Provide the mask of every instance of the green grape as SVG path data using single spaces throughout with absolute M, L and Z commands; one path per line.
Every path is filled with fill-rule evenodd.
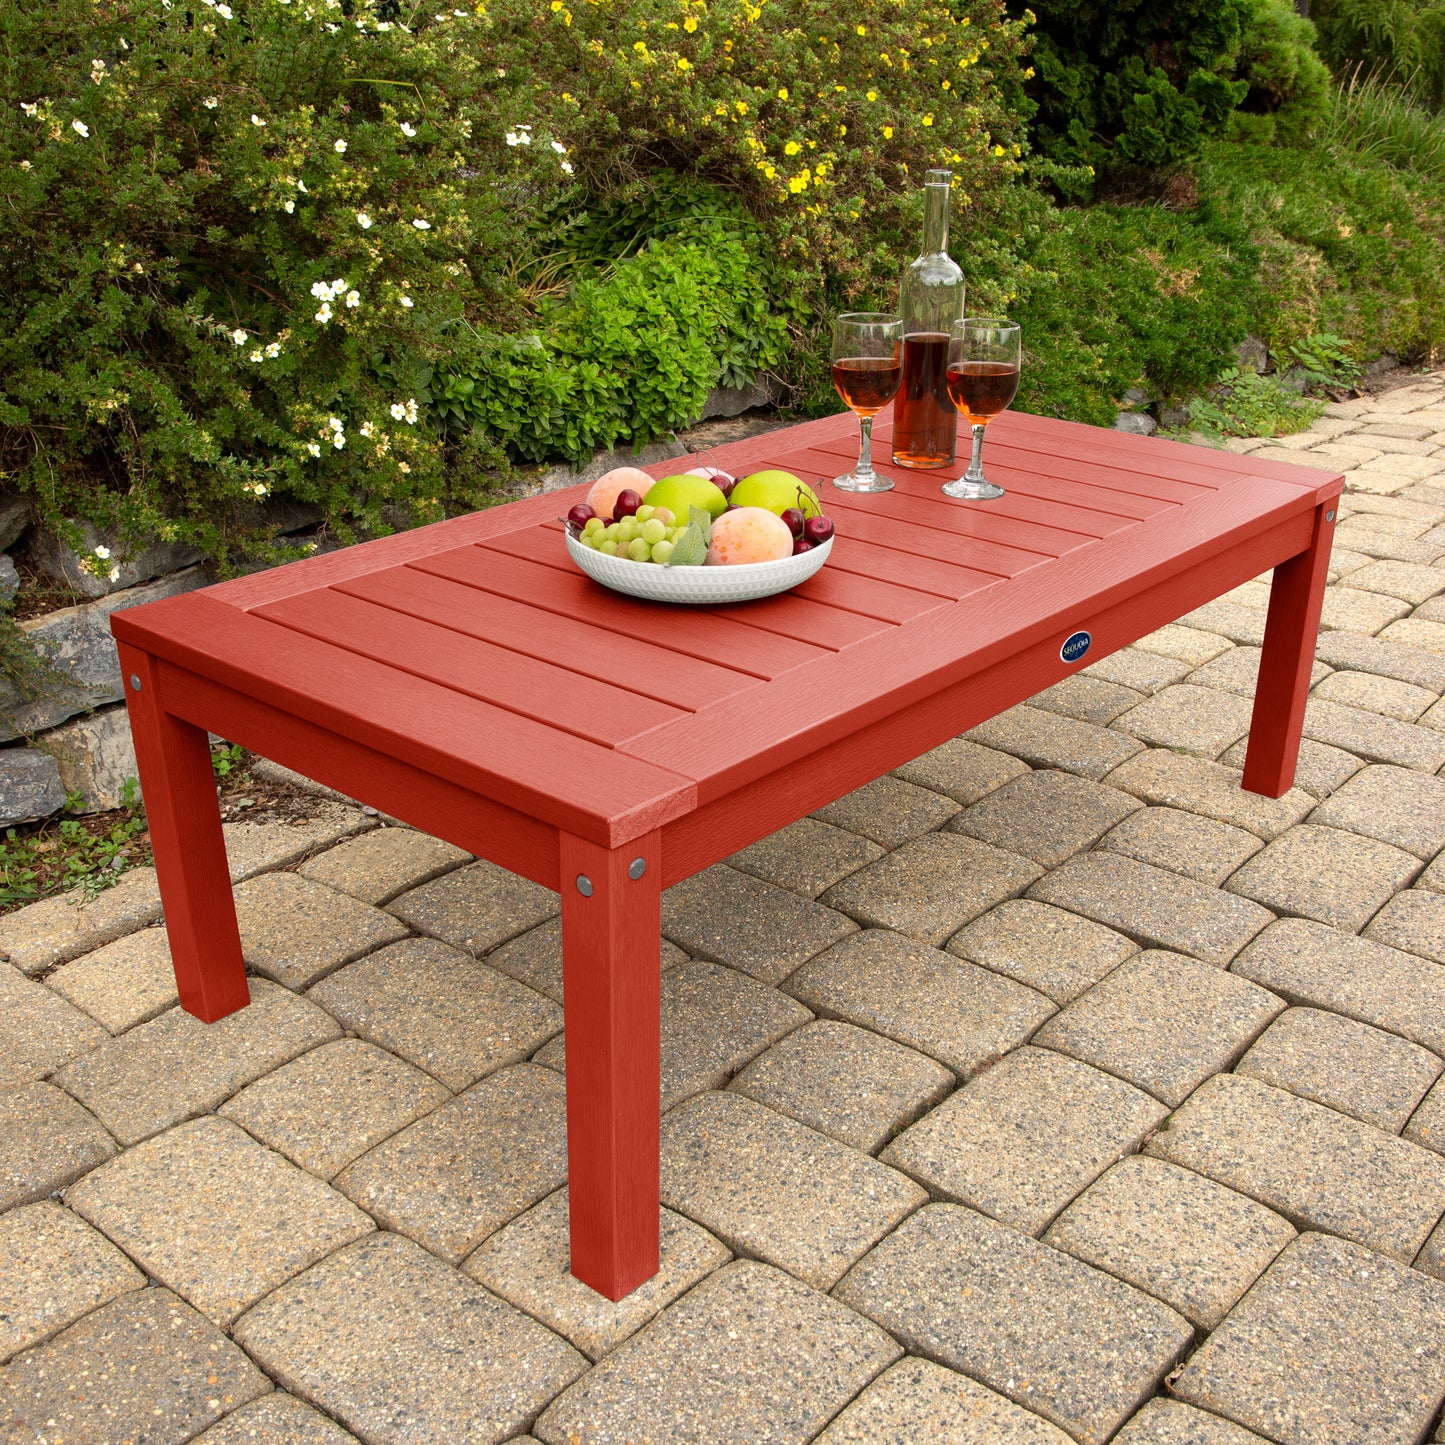
M 637 525 L 633 518 L 625 518 L 619 525 L 619 543 L 630 543 L 637 534 Z
M 652 546 L 651 558 L 654 563 L 665 565 L 670 558 L 673 550 L 673 542 L 667 539 L 655 542 Z
M 604 530 L 606 525 L 600 517 L 594 516 L 588 520 L 583 529 L 584 535 L 591 535 Z
M 651 550 L 649 544 L 640 537 L 635 537 L 627 544 L 627 555 L 633 560 L 639 562 L 645 562 L 649 559 Z
M 606 539 L 598 546 L 597 550 L 607 555 L 613 556 L 617 555 L 618 549 L 618 544 L 616 540 L 610 539 Z
M 594 534 L 588 533 L 584 531 L 580 537 L 580 544 L 586 547 L 594 549 L 597 545 L 594 539 Z
M 639 523 L 644 523 L 651 519 L 655 510 L 656 509 L 643 503 L 637 510 L 634 515 Z
M 649 545 L 653 545 L 665 539 L 667 535 L 667 529 L 664 524 L 654 519 L 645 521 L 639 534 Z

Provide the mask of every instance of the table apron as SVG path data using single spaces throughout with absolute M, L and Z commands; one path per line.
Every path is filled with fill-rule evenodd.
M 805 755 L 662 827 L 663 887 L 673 885 L 1015 705 L 1300 552 L 1310 543 L 1313 510 L 1096 611 L 1082 610 L 1060 630 L 933 693 L 814 748 Z M 1070 665 L 1060 658 L 1061 642 L 1077 630 L 1089 631 L 1093 640 L 1086 658 Z
M 559 889 L 559 829 L 381 752 L 172 664 L 159 659 L 161 705 L 171 714 L 295 770 L 450 843 L 553 890 Z

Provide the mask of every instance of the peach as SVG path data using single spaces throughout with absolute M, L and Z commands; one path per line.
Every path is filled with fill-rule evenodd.
M 624 466 L 607 472 L 593 484 L 587 495 L 586 501 L 596 515 L 611 519 L 617 498 L 622 491 L 630 489 L 643 498 L 655 481 L 650 475 L 636 467 Z
M 778 515 L 762 507 L 742 507 L 727 511 L 713 522 L 711 541 L 706 560 L 709 565 L 735 565 L 778 560 L 792 555 L 794 540 L 791 531 Z

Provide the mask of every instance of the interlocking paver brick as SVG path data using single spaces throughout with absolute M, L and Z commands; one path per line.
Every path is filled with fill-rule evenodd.
M 1375 592 L 1362 591 L 1348 585 L 1337 585 L 1326 590 L 1321 615 L 1321 627 L 1326 630 L 1344 630 L 1371 636 L 1378 634 L 1386 625 L 1408 614 L 1410 604 Z
M 1381 634 L 1384 640 L 1423 650 L 1438 655 L 1445 655 L 1445 624 L 1412 618 L 1406 618 L 1389 625 Z
M 1096 842 L 1106 831 L 1141 806 L 1133 796 L 1056 769 L 1029 772 L 1003 786 L 954 818 L 948 825 L 948 831 L 962 833 L 1049 867 Z
M 1434 771 L 1445 765 L 1445 736 L 1433 730 L 1351 707 L 1312 698 L 1306 706 L 1304 730 L 1306 736 L 1350 751 L 1370 761 Z
M 886 849 L 891 849 L 938 828 L 959 811 L 960 804 L 938 792 L 891 775 L 885 775 L 817 811 L 813 817 L 864 837 Z
M 1161 691 L 1118 718 L 1113 726 L 1154 747 L 1171 748 L 1214 760 L 1249 729 L 1252 701 L 1231 692 L 1185 682 Z
M 8 1442 L 72 1442 L 101 1445 L 142 1442 L 146 1445 L 182 1445 L 229 1411 L 269 1391 L 271 1382 L 216 1327 L 165 1288 L 149 1288 L 126 1293 L 78 1321 L 46 1344 L 17 1357 L 0 1375 L 0 1437 Z
M 90 1113 L 59 1089 L 47 1083 L 37 1082 L 0 1092 L 0 1211 L 41 1199 L 109 1159 L 116 1152 L 115 1141 Z
M 182 1125 L 127 1151 L 66 1190 L 66 1203 L 121 1247 L 151 1275 L 223 1327 L 265 1294 L 320 1257 L 374 1229 L 372 1220 L 325 1184 L 295 1167 L 225 1119 L 207 1118 Z
M 1053 1425 L 963 1375 L 926 1360 L 908 1356 L 882 1374 L 817 1437 L 818 1445 L 915 1445 L 923 1438 L 955 1445 L 1069 1445 L 1070 1437 Z
M 328 847 L 341 839 L 375 827 L 377 821 L 357 807 L 330 799 L 320 802 L 307 801 L 300 815 L 282 820 L 268 816 L 231 822 L 222 826 L 232 883 L 237 883 L 264 871 L 289 866 L 314 851 Z
M 314 1402 L 370 1445 L 399 1445 L 424 1440 L 496 1445 L 521 1433 L 546 1403 L 587 1368 L 585 1359 L 558 1336 L 412 1243 L 393 1234 L 376 1234 L 328 1257 L 266 1298 L 238 1322 L 233 1336 L 283 1387 Z
M 1430 888 L 1438 892 L 1445 892 L 1445 853 L 1442 853 L 1420 876 L 1416 881 L 1417 886 Z
M 73 891 L 36 902 L 0 916 L 0 955 L 27 974 L 33 974 L 86 953 L 157 920 L 162 912 L 154 868 L 146 867 L 123 871 L 115 885 L 84 901 Z
M 1377 713 L 1403 722 L 1414 723 L 1437 701 L 1436 694 L 1411 684 L 1365 672 L 1345 670 L 1330 674 L 1314 687 L 1311 694 L 1314 698 Z
M 660 992 L 661 1106 L 664 1111 L 694 1094 L 724 1087 L 735 1073 L 773 1043 L 812 1018 L 808 1010 L 788 995 L 722 965 L 690 960 L 663 974 Z M 534 1056 L 534 1061 L 565 1072 L 565 1037 L 558 1036 Z
M 527 1057 L 562 1027 L 562 1010 L 556 1003 L 457 949 L 433 939 L 409 939 L 383 949 L 323 980 L 308 995 L 359 1037 L 395 1053 L 435 1077 L 452 1090 L 460 1090 L 497 1069 Z
M 1411 889 L 1397 895 L 1383 907 L 1366 929 L 1366 935 L 1382 943 L 1417 954 L 1440 964 L 1445 964 L 1445 896 L 1430 889 Z
M 1202 815 L 1164 807 L 1145 807 L 1125 818 L 1101 840 L 1098 847 L 1206 883 L 1219 884 L 1265 845 L 1256 835 Z
M 372 905 L 383 904 L 403 891 L 420 886 L 471 860 L 472 856 L 460 848 L 407 827 L 380 827 L 335 846 L 303 863 L 297 871 L 302 876 Z
M 476 956 L 486 952 L 556 915 L 560 910 L 558 894 L 482 859 L 392 898 L 386 908 L 416 931 L 430 935 Z
M 662 932 L 689 955 L 738 969 L 766 984 L 777 984 L 816 954 L 856 930 L 857 924 L 834 909 L 720 864 L 666 890 L 662 899 Z
M 1106 726 L 1123 712 L 1143 700 L 1144 693 L 1085 673 L 1078 673 L 1070 676 L 1028 700 L 1031 706 L 1100 726 Z
M 1439 966 L 1405 952 L 1303 919 L 1284 919 L 1264 932 L 1232 965 L 1231 970 L 1265 986 L 1293 1004 L 1318 1007 L 1366 1022 L 1416 1042 L 1438 1053 L 1445 1053 L 1445 976 Z
M 1149 695 L 1182 679 L 1190 669 L 1188 664 L 1176 659 L 1149 653 L 1134 647 L 1126 647 L 1084 668 L 1083 675 Z
M 1350 576 L 1350 587 L 1384 594 L 1417 606 L 1445 589 L 1445 571 L 1424 565 L 1390 560 L 1374 561 Z
M 855 1148 L 872 1154 L 953 1089 L 954 1074 L 927 1056 L 867 1030 L 837 1021 L 820 1020 L 799 1028 L 747 1065 L 729 1088 Z
M 939 1203 L 920 1210 L 862 1260 L 839 1285 L 834 1296 L 876 1320 L 911 1350 L 947 1365 L 1060 1426 L 1083 1445 L 1101 1445 L 1158 1384 L 1191 1340 L 1191 1326 L 1172 1310 L 1126 1284 L 967 1209 Z
M 1118 1162 L 1060 1215 L 1043 1240 L 1167 1303 L 1203 1331 L 1214 1330 L 1248 1288 L 1297 1233 L 1287 1221 L 1255 1201 L 1185 1169 L 1155 1158 L 1132 1156 Z
M 1261 648 L 1253 646 L 1236 646 L 1190 673 L 1187 679 L 1189 684 L 1232 693 L 1253 700 L 1257 685 L 1261 654 Z M 1311 683 L 1318 683 L 1329 675 L 1330 669 L 1317 661 L 1312 664 Z
M 290 988 L 301 989 L 359 957 L 408 936 L 406 928 L 390 914 L 293 873 L 267 873 L 241 884 L 234 892 L 244 957 L 249 967 Z
M 12 966 L 0 962 L 0 1089 L 40 1079 L 107 1039 L 106 1031 L 94 1020 L 42 984 L 34 982 Z
M 1170 1124 L 1147 1147 L 1148 1152 L 1210 1177 L 1273 1208 L 1300 1228 L 1323 1229 L 1409 1263 L 1445 1209 L 1445 1157 L 1317 1104 L 1249 1078 L 1226 1074 L 1209 1079 L 1171 1119 Z
M 1417 648 L 1379 639 L 1369 639 L 1342 633 L 1321 634 L 1317 644 L 1317 658 L 1335 668 L 1359 670 L 1393 678 L 1437 693 L 1445 692 L 1445 658 Z
M 1243 606 L 1226 598 L 1220 598 L 1207 603 L 1187 614 L 1180 621 L 1201 629 L 1213 631 L 1238 645 L 1258 647 L 1262 645 L 1265 626 L 1265 613 L 1255 608 Z
M 692 1445 L 736 1445 L 743 1439 L 797 1445 L 813 1439 L 825 1424 L 901 1351 L 887 1334 L 837 1301 L 769 1266 L 749 1259 L 725 1266 L 665 1311 L 657 1320 L 619 1347 L 554 1402 L 536 1423 L 533 1434 L 546 1445 L 571 1445 L 578 1441 L 685 1441 Z
M 283 1391 L 273 1391 L 229 1415 L 196 1439 L 195 1445 L 355 1445 L 355 1437 L 308 1405 Z
M 1207 1076 L 1229 1067 L 1286 1006 L 1276 995 L 1238 976 L 1174 953 L 1151 951 L 1132 957 L 1043 1025 L 1032 1041 L 1107 1071 L 1171 1105 L 1179 1105 Z
M 179 1001 L 167 935 L 164 927 L 145 928 L 61 966 L 47 977 L 46 984 L 99 1022 L 113 1035 L 159 1015 Z
M 564 1188 L 548 1196 L 488 1239 L 466 1260 L 462 1270 L 490 1290 L 563 1336 L 594 1361 L 605 1355 L 693 1286 L 733 1257 L 727 1247 L 692 1221 L 666 1208 L 659 1209 L 659 1271 L 621 1300 L 613 1303 L 570 1274 L 568 1191 Z
M 1019 1049 L 956 1092 L 892 1143 L 880 1157 L 923 1182 L 931 1192 L 961 1202 L 1029 1233 L 1039 1235 L 1060 1211 L 1110 1165 L 1135 1148 L 1169 1111 L 1155 1099 L 1117 1078 L 1048 1050 L 1030 1047 Z
M 1068 1002 L 1138 951 L 1139 945 L 1113 930 L 1068 911 L 1028 899 L 1008 900 L 959 931 L 946 943 L 947 951 L 1038 990 L 1060 1005 Z
M 1421 870 L 1418 858 L 1392 845 L 1336 828 L 1304 823 L 1281 835 L 1246 863 L 1224 885 L 1230 892 L 1252 899 L 1278 913 L 1308 918 L 1357 933 L 1397 891 Z
M 1294 788 L 1317 800 L 1327 797 L 1365 765 L 1360 759 L 1342 749 L 1302 737 L 1298 753 Z M 1232 768 L 1243 770 L 1247 759 L 1248 735 L 1222 754 L 1219 761 Z
M 1412 615 L 1419 619 L 1441 622 L 1445 620 L 1445 596 L 1437 596 L 1416 607 Z M 1445 569 L 1431 569 L 1436 571 L 1440 577 L 1445 578 Z
M 1167 625 L 1137 640 L 1133 646 L 1141 650 L 1176 658 L 1194 668 L 1227 651 L 1232 645 L 1229 640 L 1218 635 L 1176 623 Z
M 487 965 L 543 994 L 559 1005 L 563 1002 L 562 928 L 560 919 L 554 919 L 531 930 L 488 954 L 485 960 Z M 666 970 L 686 960 L 687 955 L 668 939 L 660 941 L 660 969 Z
M 327 1181 L 367 1150 L 452 1097 L 436 1079 L 382 1049 L 359 1039 L 349 1038 L 328 1043 L 256 1081 L 221 1106 L 219 1113 L 308 1171 Z
M 1415 1259 L 1413 1268 L 1436 1279 L 1445 1280 L 1445 1220 L 1441 1221 Z M 1445 1427 L 1444 1419 L 1441 1427 Z
M 840 882 L 823 895 L 823 900 L 865 926 L 889 928 L 926 943 L 941 944 L 959 928 L 1003 900 L 1021 894 L 1042 872 L 1031 860 L 959 834 L 931 834 L 912 841 Z
M 34 1346 L 111 1299 L 144 1286 L 146 1278 L 107 1239 L 58 1203 L 45 1199 L 0 1215 L 0 1361 L 0 1365 L 20 1351 Z
M 1097 781 L 1143 748 L 1141 744 L 1116 732 L 1021 704 L 968 731 L 967 739 L 1010 753 L 1035 767 L 1056 767 Z
M 1232 1422 L 1180 1402 L 1157 1397 L 1146 1402 L 1115 1438 L 1114 1445 L 1259 1445 L 1263 1438 Z
M 1309 822 L 1343 829 L 1402 848 L 1422 859 L 1430 859 L 1445 846 L 1445 779 L 1391 766 L 1370 766 L 1363 769 L 1311 814 Z
M 67 1065 L 54 1080 L 88 1107 L 123 1145 L 133 1144 L 173 1124 L 211 1110 L 248 1083 L 342 1032 L 334 1019 L 313 1004 L 266 980 L 251 978 L 249 1005 L 209 1026 L 178 1007 L 107 1042 Z
M 738 1253 L 767 1260 L 822 1291 L 830 1289 L 855 1261 L 928 1197 L 904 1175 L 866 1155 L 737 1093 L 711 1092 L 694 1097 L 665 1115 L 661 1128 L 661 1199 L 664 1204 L 694 1220 Z
M 1202 758 L 1177 754 L 1164 749 L 1153 749 L 1128 761 L 1108 777 L 1109 785 L 1131 793 L 1150 804 L 1179 808 L 1245 829 L 1268 841 L 1303 818 L 1314 805 L 1314 797 L 1297 787 L 1275 800 L 1242 790 L 1240 771 Z
M 964 806 L 970 805 L 1004 783 L 1028 770 L 1027 765 L 1006 753 L 955 737 L 895 770 L 895 776 L 943 794 Z
M 1413 425 L 1396 422 L 1378 422 L 1364 425 L 1358 428 L 1357 434 L 1364 437 L 1375 436 L 1421 440 L 1429 436 L 1433 429 L 1427 425 Z
M 486 1237 L 560 1186 L 566 1179 L 564 1087 L 559 1074 L 531 1063 L 501 1070 L 367 1152 L 336 1177 L 334 1185 L 374 1217 L 383 1228 L 406 1234 L 445 1260 L 456 1263 Z
M 1445 1080 L 1436 1083 L 1412 1115 L 1403 1130 L 1404 1137 L 1445 1155 Z
M 1393 1445 L 1422 1438 L 1445 1393 L 1445 1286 L 1350 1243 L 1321 1234 L 1305 1234 L 1288 1247 L 1215 1334 L 1193 1356 L 1172 1389 L 1185 1400 L 1224 1415 L 1284 1445 L 1317 1445 L 1346 1440 L 1353 1445 Z
M 1041 993 L 983 968 L 885 930 L 869 930 L 847 940 L 805 966 L 789 981 L 788 990 L 817 1014 L 855 1024 L 927 1054 L 964 1078 L 1016 1048 L 1056 1009 Z
M 1295 1007 L 1282 1014 L 1239 1061 L 1235 1072 L 1328 1106 L 1391 1133 L 1400 1133 L 1443 1069 L 1435 1054 L 1395 1035 L 1328 1011 Z
M 1257 904 L 1118 854 L 1099 852 L 1073 857 L 1031 888 L 1028 897 L 1075 911 L 1126 934 L 1143 944 L 1192 955 L 1208 963 L 1227 964 L 1252 937 L 1273 920 L 1273 914 Z
M 828 887 L 882 855 L 886 849 L 867 838 L 812 817 L 805 817 L 724 860 L 732 867 L 814 900 Z

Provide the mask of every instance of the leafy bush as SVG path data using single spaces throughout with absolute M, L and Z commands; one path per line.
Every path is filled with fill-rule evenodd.
M 1317 27 L 1320 51 L 1340 75 L 1361 67 L 1367 72 L 1386 77 L 1409 88 L 1420 102 L 1438 111 L 1445 106 L 1445 0 L 1315 0 L 1311 13 Z
M 1192 398 L 1187 408 L 1190 428 L 1218 441 L 1227 436 L 1278 436 L 1306 430 L 1321 413 L 1324 403 L 1316 399 L 1302 397 L 1271 376 L 1262 376 L 1251 370 L 1228 367 L 1219 377 L 1217 388 L 1209 395 Z
M 1324 137 L 1330 143 L 1358 154 L 1436 177 L 1445 176 L 1445 118 L 1413 100 L 1408 93 L 1378 76 L 1358 69 L 1334 92 Z
M 1037 0 L 1036 78 L 1028 93 L 1038 106 L 1034 143 L 1053 160 L 1115 172 L 1167 170 L 1194 155 L 1205 138 L 1223 133 L 1241 105 L 1241 124 L 1258 139 L 1272 139 L 1277 128 L 1294 136 L 1304 132 L 1324 107 L 1327 74 L 1312 48 L 1312 28 L 1283 0 L 1122 0 Z

